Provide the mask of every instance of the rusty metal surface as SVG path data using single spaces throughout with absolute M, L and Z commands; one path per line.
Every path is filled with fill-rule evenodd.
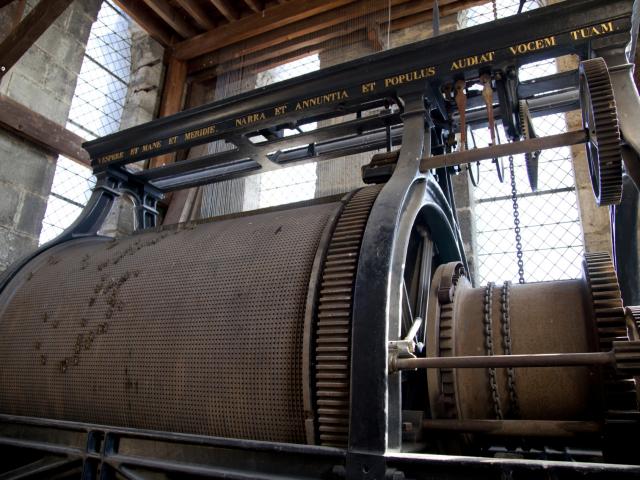
M 328 203 L 183 227 L 177 230 L 143 233 L 113 242 L 90 238 L 66 243 L 27 265 L 0 297 L 0 413 L 70 420 L 118 426 L 296 443 L 305 443 L 302 368 L 303 323 L 311 269 L 323 230 L 341 203 Z
M 428 372 L 432 412 L 436 418 L 479 419 L 496 419 L 493 406 L 497 402 L 506 419 L 517 418 L 528 420 L 578 420 L 602 418 L 602 407 L 599 401 L 602 387 L 593 368 L 581 367 L 558 368 L 515 368 L 513 387 L 509 385 L 508 369 L 497 368 L 497 395 L 493 395 L 487 371 L 468 369 L 445 369 Z M 594 336 L 594 320 L 589 307 L 587 287 L 583 280 L 566 280 L 562 281 L 514 285 L 509 288 L 509 320 L 512 343 L 510 355 L 593 352 L 598 350 Z M 463 276 L 457 283 L 451 302 L 437 305 L 432 301 L 430 316 L 431 339 L 428 343 L 429 356 L 434 356 L 439 345 L 441 357 L 486 355 L 484 347 L 486 341 L 483 320 L 485 288 L 473 288 Z M 502 300 L 504 285 L 493 289 L 489 320 L 492 325 L 490 332 L 495 355 L 506 355 L 502 318 Z M 444 266 L 434 276 L 432 292 L 437 292 L 441 277 L 446 278 Z M 517 398 L 517 410 L 513 404 L 513 398 Z

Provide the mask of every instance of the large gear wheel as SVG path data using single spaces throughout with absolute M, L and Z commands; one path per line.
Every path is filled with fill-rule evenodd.
M 519 100 L 519 117 L 521 132 L 523 139 L 526 140 L 536 137 L 530 115 L 528 104 L 526 100 Z M 538 185 L 538 160 L 541 152 L 538 151 L 524 153 L 525 162 L 529 183 L 532 191 L 537 191 Z
M 598 206 L 608 205 L 619 204 L 621 200 L 622 188 L 622 158 L 620 134 L 617 116 L 617 111 L 609 73 L 605 62 L 601 57 L 581 62 L 579 70 L 580 82 L 580 97 L 583 125 L 589 136 L 586 146 L 588 162 L 593 189 Z
M 350 390 L 350 366 L 351 320 L 353 301 L 353 291 L 361 242 L 370 211 L 383 185 L 378 185 L 359 190 L 353 195 L 340 215 L 329 243 L 326 258 L 322 270 L 319 297 L 317 301 L 317 320 L 313 353 L 313 360 L 315 367 L 315 400 L 317 416 L 318 438 L 320 445 L 346 448 L 348 439 Z
M 610 255 L 606 253 L 586 253 L 583 267 L 592 302 L 600 351 L 611 351 L 614 341 L 630 341 L 626 323 L 626 313 L 623 307 L 621 295 L 616 273 Z M 604 395 L 605 421 L 605 455 L 614 461 L 625 461 L 631 454 L 627 439 L 637 434 L 639 413 L 638 394 L 634 377 L 605 370 L 602 373 L 605 387 Z
M 586 253 L 584 264 L 584 273 L 590 290 L 595 318 L 600 350 L 609 351 L 612 347 L 612 342 L 628 340 L 626 326 L 625 313 L 622 302 L 621 293 L 613 263 L 608 253 Z

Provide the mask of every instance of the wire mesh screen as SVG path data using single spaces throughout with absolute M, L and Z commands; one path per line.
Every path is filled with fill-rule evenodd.
M 130 20 L 116 7 L 109 2 L 104 2 L 100 10 L 98 17 L 91 30 L 69 115 L 68 128 L 86 139 L 91 139 L 110 134 L 118 130 L 128 85 L 131 63 L 131 43 L 129 31 Z
M 545 0 L 529 0 L 522 2 L 519 0 L 493 0 L 482 5 L 471 7 L 463 12 L 460 19 L 460 24 L 461 28 L 473 26 L 493 21 L 499 18 L 502 18 L 517 14 L 520 11 L 526 12 L 543 6 L 549 3 Z
M 539 160 L 538 190 L 533 193 L 530 188 L 523 154 L 514 157 L 514 168 L 522 243 L 524 279 L 528 282 L 580 277 L 581 256 L 584 250 L 574 181 L 571 151 L 569 147 L 542 151 Z M 517 253 L 514 226 L 514 212 L 507 159 L 503 159 L 506 168 L 504 183 L 499 181 L 495 164 L 491 161 L 480 162 L 480 180 L 474 190 L 475 203 L 477 280 L 481 283 L 506 280 L 518 281 Z M 555 114 L 532 119 L 536 134 L 542 136 L 557 134 L 567 131 L 564 114 Z M 488 132 L 478 131 L 475 135 L 480 147 L 489 144 Z
M 517 207 L 520 223 L 524 279 L 528 282 L 543 281 L 578 277 L 581 273 L 581 260 L 584 247 L 576 194 L 571 151 L 569 147 L 542 151 L 539 160 L 538 190 L 533 193 L 530 188 L 523 154 L 514 157 L 514 167 Z M 514 214 L 514 208 L 507 159 L 503 159 L 506 169 L 504 182 L 500 182 L 496 171 L 497 165 L 490 161 L 480 162 L 480 181 L 474 191 L 475 238 L 476 252 L 473 252 L 477 265 L 476 280 L 481 283 L 506 280 L 519 281 Z M 461 23 L 467 27 L 518 13 L 520 0 L 495 0 L 486 4 L 468 9 L 461 17 Z M 555 114 L 532 119 L 537 136 L 544 136 L 567 132 L 567 123 L 564 114 Z M 557 73 L 556 60 L 547 60 L 523 66 L 518 73 L 521 81 Z M 477 147 L 487 146 L 490 141 L 488 129 L 473 132 Z M 524 4 L 524 11 L 542 6 L 547 2 L 529 1 Z M 507 138 L 502 130 L 501 138 Z
M 55 174 L 49 198 L 40 236 L 40 244 L 50 241 L 57 236 L 76 219 L 86 204 L 91 194 L 91 190 L 95 184 L 95 180 L 92 175 L 91 170 L 61 155 L 57 161 Z
M 110 2 L 104 1 L 99 12 L 98 17 L 92 26 L 82 66 L 78 78 L 66 128 L 89 140 L 112 133 L 118 130 L 126 96 L 131 65 L 131 43 L 129 31 L 130 19 Z M 54 238 L 74 221 L 90 197 L 91 189 L 95 183 L 90 169 L 63 157 L 59 157 L 40 237 L 40 245 Z

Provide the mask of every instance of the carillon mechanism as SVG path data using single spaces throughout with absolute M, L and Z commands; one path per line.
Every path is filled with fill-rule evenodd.
M 85 144 L 98 180 L 88 205 L 72 228 L 5 272 L 0 284 L 0 478 L 18 478 L 54 461 L 58 478 L 255 478 L 394 479 L 594 477 L 640 476 L 636 445 L 640 417 L 637 379 L 640 375 L 640 307 L 624 306 L 621 292 L 639 291 L 624 261 L 637 253 L 636 231 L 616 219 L 613 253 L 585 253 L 582 278 L 525 284 L 515 156 L 523 154 L 530 190 L 538 190 L 541 150 L 585 144 L 596 204 L 613 207 L 612 218 L 632 218 L 629 203 L 638 166 L 640 102 L 630 73 L 638 21 L 633 0 L 568 0 L 558 4 L 372 55 L 141 125 Z M 174 225 L 158 225 L 157 201 L 166 193 L 304 163 L 371 152 L 371 161 L 362 167 L 363 188 L 326 198 Z M 482 161 L 494 161 L 499 178 L 510 186 L 519 280 L 474 284 L 466 257 L 453 197 L 451 176 L 465 171 L 477 185 Z M 114 240 L 97 234 L 116 199 L 125 193 L 136 203 L 137 232 Z M 130 164 L 215 141 L 226 142 L 228 149 L 145 170 L 127 168 Z M 528 80 L 518 80 L 522 65 L 569 54 L 579 57 L 579 69 Z M 547 137 L 532 128 L 537 115 L 582 111 L 583 128 Z M 479 148 L 475 136 L 487 128 L 490 145 Z

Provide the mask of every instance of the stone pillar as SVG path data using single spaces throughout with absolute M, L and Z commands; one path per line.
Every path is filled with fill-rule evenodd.
M 0 93 L 8 96 L 36 112 L 61 125 L 65 126 L 91 27 L 96 18 L 101 4 L 101 0 L 76 0 L 67 9 L 8 72 L 0 83 Z M 0 130 L 0 271 L 24 255 L 36 248 L 55 170 L 56 157 L 5 131 Z M 16 3 L 0 9 L 0 39 L 7 35 L 12 26 Z M 36 2 L 28 2 L 27 13 Z
M 159 106 L 163 72 L 163 64 L 164 48 L 134 22 L 129 25 L 129 32 L 131 40 L 131 63 L 130 80 L 120 123 L 120 130 L 122 130 L 148 122 L 156 117 Z
M 124 106 L 120 121 L 120 131 L 129 128 L 151 121 L 156 117 L 160 101 L 160 93 L 162 82 L 164 48 L 134 22 L 129 24 L 129 32 L 131 40 L 131 63 L 130 78 Z M 123 196 L 116 200 L 100 231 L 100 234 L 117 237 L 131 234 L 135 228 L 135 212 L 131 198 Z

